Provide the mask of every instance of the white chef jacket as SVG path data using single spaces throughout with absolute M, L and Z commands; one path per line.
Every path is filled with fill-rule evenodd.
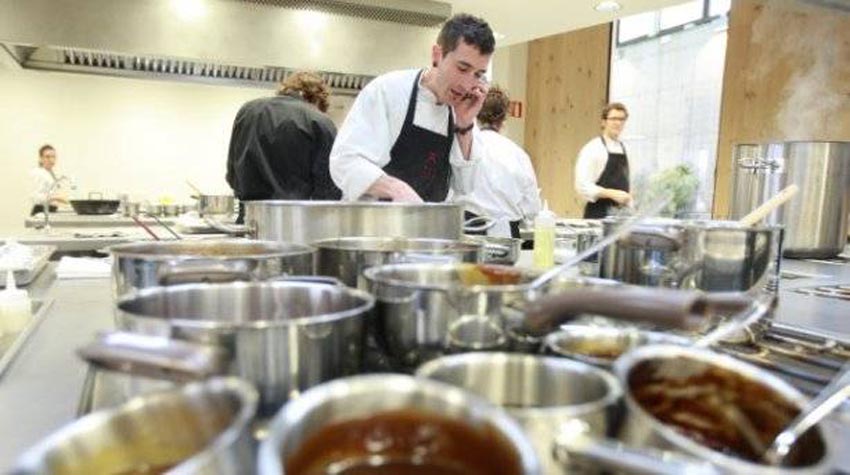
M 468 193 L 455 195 L 454 201 L 463 204 L 465 209 L 475 214 L 492 218 L 498 222 L 489 231 L 487 235 L 511 237 L 509 222 L 533 217 L 539 212 L 541 205 L 536 176 L 529 156 L 523 149 L 506 137 L 493 130 L 482 130 L 479 135 L 484 147 L 483 157 L 474 167 L 472 188 Z
M 581 148 L 576 162 L 574 182 L 576 191 L 586 202 L 596 202 L 599 194 L 603 188 L 596 184 L 603 172 L 608 159 L 608 155 L 609 151 L 613 153 L 624 153 L 624 149 L 622 143 L 618 141 L 608 139 L 603 141 L 603 137 L 599 136 L 592 139 Z
M 390 162 L 390 151 L 401 133 L 415 79 L 420 70 L 414 69 L 391 72 L 380 76 L 371 81 L 358 95 L 338 132 L 330 154 L 329 165 L 332 179 L 342 191 L 344 200 L 355 200 L 361 197 L 376 180 L 386 173 L 381 169 Z M 422 85 L 420 80 L 413 123 L 417 126 L 445 136 L 448 129 L 448 105 L 438 103 L 435 94 Z M 469 160 L 464 159 L 458 140 L 453 140 L 449 160 L 452 167 L 451 188 L 456 194 L 466 192 L 471 186 L 472 168 L 481 155 L 480 131 L 476 125 L 473 131 L 473 141 Z
M 44 205 L 51 187 L 54 186 L 57 179 L 51 172 L 44 168 L 39 166 L 30 170 L 29 174 L 32 181 L 30 199 L 32 205 Z M 50 194 L 50 199 L 60 198 L 64 197 L 65 193 L 59 184 Z

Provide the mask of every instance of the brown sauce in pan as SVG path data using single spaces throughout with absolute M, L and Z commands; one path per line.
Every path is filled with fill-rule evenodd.
M 631 393 L 641 407 L 659 420 L 700 444 L 725 454 L 754 462 L 760 462 L 764 451 L 778 434 L 799 412 L 794 405 L 772 389 L 756 381 L 719 367 L 706 365 L 704 371 L 683 377 L 664 375 L 664 370 L 674 370 L 680 362 L 666 360 L 642 362 L 630 371 L 628 381 Z M 799 442 L 809 447 L 808 454 L 796 454 L 790 465 L 804 465 L 816 462 L 822 449 L 822 442 L 810 431 L 807 443 Z
M 323 475 L 331 473 L 343 475 L 520 475 L 522 471 L 519 455 L 510 443 L 492 425 L 470 426 L 438 414 L 412 410 L 399 410 L 386 412 L 365 418 L 340 422 L 323 428 L 308 437 L 301 446 L 286 462 L 285 471 L 286 475 Z
M 176 466 L 176 464 L 162 465 L 153 466 L 153 465 L 142 464 L 127 470 L 115 473 L 112 475 L 159 475 L 164 474 Z
M 502 266 L 489 265 L 485 264 L 469 264 L 471 265 L 460 266 L 457 271 L 460 279 L 464 286 L 489 285 L 515 285 L 521 283 L 522 274 L 520 271 Z

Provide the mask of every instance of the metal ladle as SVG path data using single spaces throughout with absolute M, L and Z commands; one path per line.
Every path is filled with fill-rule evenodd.
M 772 465 L 781 466 L 794 445 L 804 433 L 820 421 L 842 403 L 850 394 L 850 363 L 848 363 L 840 374 L 830 384 L 826 386 L 788 426 L 785 430 L 778 434 L 763 456 L 765 462 Z

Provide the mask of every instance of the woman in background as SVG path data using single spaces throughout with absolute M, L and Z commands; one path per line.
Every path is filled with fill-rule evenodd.
M 486 234 L 491 236 L 519 238 L 522 220 L 531 220 L 540 210 L 541 204 L 535 172 L 528 154 L 519 146 L 500 133 L 508 114 L 509 96 L 503 89 L 494 85 L 488 91 L 481 109 L 477 116 L 481 131 L 479 136 L 484 147 L 482 158 L 475 168 L 473 185 L 471 192 L 455 196 L 454 201 L 464 204 L 466 220 L 483 215 L 497 222 Z
M 57 212 L 57 204 L 67 204 L 68 202 L 64 190 L 60 189 L 59 182 L 65 177 L 57 177 L 54 170 L 56 162 L 56 150 L 50 145 L 46 144 L 39 148 L 39 153 L 38 166 L 30 171 L 30 175 L 32 180 L 32 191 L 31 196 L 32 206 L 30 216 L 43 212 L 45 204 L 47 203 L 49 212 Z

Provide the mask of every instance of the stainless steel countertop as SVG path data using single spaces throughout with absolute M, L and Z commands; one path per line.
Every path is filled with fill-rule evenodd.
M 98 330 L 113 328 L 112 301 L 109 279 L 56 280 L 53 271 L 55 264 L 51 264 L 28 288 L 32 299 L 49 298 L 54 300 L 44 319 L 0 380 L 0 472 L 6 473 L 16 458 L 28 447 L 74 418 L 87 366 L 73 354 L 75 348 L 89 341 Z
M 73 212 L 65 211 L 59 211 L 55 213 L 50 213 L 49 218 L 50 225 L 55 228 L 83 228 L 94 227 L 98 228 L 113 227 L 133 227 L 137 226 L 131 217 L 126 217 L 119 213 L 107 215 L 79 215 Z M 39 228 L 43 226 L 44 220 L 42 216 L 27 218 L 24 223 L 26 228 Z M 138 216 L 144 223 L 152 226 L 156 226 L 156 221 L 152 218 L 144 216 Z M 175 217 L 160 217 L 160 220 L 164 222 L 168 225 L 173 225 L 177 218 Z
M 90 341 L 97 331 L 113 328 L 113 305 L 109 279 L 56 280 L 53 273 L 54 263 L 28 287 L 32 298 L 51 298 L 53 302 L 44 319 L 0 381 L 0 442 L 0 472 L 5 473 L 24 450 L 63 425 L 74 419 L 87 368 L 74 354 L 74 349 Z M 777 321 L 813 327 L 845 337 L 850 336 L 850 302 L 796 294 L 793 288 L 829 283 L 850 283 L 850 264 L 839 266 L 803 261 L 783 260 L 783 270 L 822 276 L 782 281 Z M 839 450 L 850 441 L 850 425 L 832 419 L 828 424 L 838 436 L 837 450 L 841 467 L 850 467 L 850 451 Z M 529 262 L 530 252 L 524 251 L 521 262 Z
M 30 245 L 51 245 L 56 246 L 58 252 L 87 251 L 93 251 L 102 249 L 113 245 L 138 241 L 151 241 L 152 237 L 139 227 L 127 228 L 118 228 L 114 227 L 98 228 L 65 228 L 45 230 L 30 229 L 13 237 L 20 243 Z M 223 234 L 180 234 L 183 239 L 205 239 L 227 237 Z M 165 240 L 173 239 L 172 235 L 161 227 L 155 226 L 151 228 L 158 237 Z

